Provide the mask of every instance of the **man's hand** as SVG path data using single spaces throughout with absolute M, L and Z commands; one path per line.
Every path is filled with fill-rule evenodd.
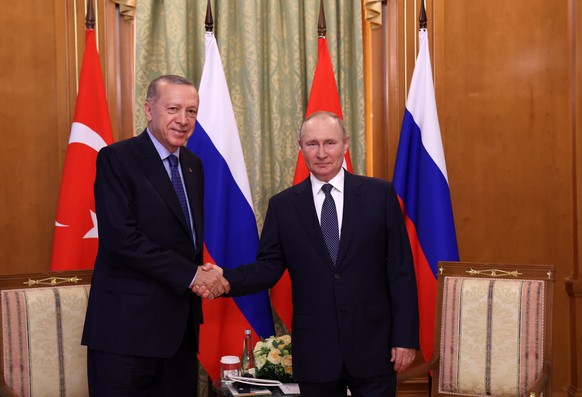
M 394 368 L 397 373 L 400 373 L 405 371 L 415 359 L 416 351 L 415 349 L 403 348 L 399 347 L 395 347 L 391 349 L 391 359 L 390 361 L 394 363 Z
M 227 280 L 222 277 L 223 272 L 221 267 L 209 263 L 207 263 L 200 267 L 193 285 L 192 288 L 193 293 L 203 298 L 209 299 L 213 299 L 221 295 L 230 291 L 230 286 Z

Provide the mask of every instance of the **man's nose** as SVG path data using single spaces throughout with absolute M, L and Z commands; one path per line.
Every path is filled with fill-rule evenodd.
M 177 113 L 176 121 L 180 124 L 186 124 L 188 119 L 187 116 L 186 111 L 181 111 Z

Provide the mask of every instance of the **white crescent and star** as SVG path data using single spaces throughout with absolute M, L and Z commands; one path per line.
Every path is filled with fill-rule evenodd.
M 97 152 L 108 144 L 106 143 L 100 135 L 84 124 L 77 122 L 73 122 L 70 136 L 68 144 L 77 143 L 83 144 L 93 149 Z M 93 210 L 89 209 L 90 214 L 93 226 L 83 237 L 85 239 L 94 238 L 98 238 L 97 220 L 95 212 Z M 70 227 L 70 225 L 63 224 L 55 220 L 55 227 Z

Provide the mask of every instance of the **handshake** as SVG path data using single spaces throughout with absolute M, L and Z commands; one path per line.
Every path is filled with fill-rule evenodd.
M 221 267 L 210 263 L 206 263 L 198 269 L 194 282 L 191 287 L 193 293 L 205 299 L 214 299 L 230 291 L 230 284 L 223 276 L 223 271 Z

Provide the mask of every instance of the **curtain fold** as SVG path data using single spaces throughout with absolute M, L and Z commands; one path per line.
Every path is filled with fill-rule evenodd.
M 317 25 L 319 10 L 319 0 L 212 0 L 214 28 L 232 100 L 246 163 L 258 223 L 261 228 L 269 197 L 292 184 L 297 156 L 297 132 L 305 113 L 317 58 Z M 146 124 L 142 109 L 148 82 L 158 75 L 169 73 L 183 75 L 198 85 L 204 62 L 204 25 L 207 0 L 174 0 L 170 2 L 153 0 L 141 0 L 137 4 L 136 17 L 136 133 L 140 133 Z M 350 151 L 355 173 L 365 173 L 365 141 L 362 26 L 361 2 L 351 0 L 325 0 L 324 4 L 327 27 L 327 40 L 338 86 L 345 121 L 350 134 Z

